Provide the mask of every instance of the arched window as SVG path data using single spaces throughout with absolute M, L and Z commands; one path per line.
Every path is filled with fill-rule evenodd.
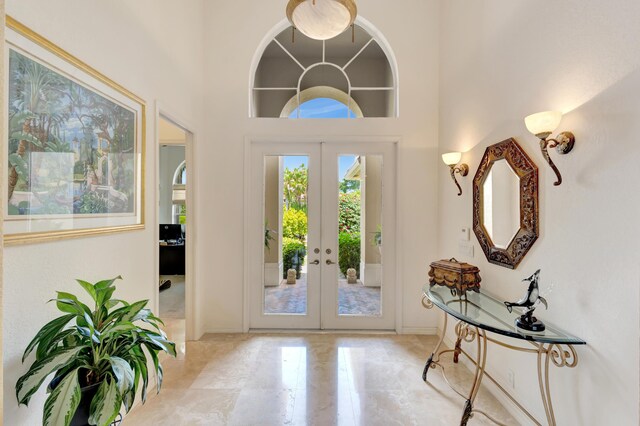
M 397 68 L 392 51 L 384 38 L 370 23 L 359 17 L 353 28 L 332 39 L 324 41 L 310 39 L 288 25 L 279 24 L 272 32 L 275 36 L 267 37 L 256 53 L 251 75 L 251 117 L 306 118 L 336 118 L 397 117 L 398 111 Z M 318 108 L 334 108 L 341 111 L 333 115 L 316 113 Z M 304 112 L 310 108 L 315 112 Z
M 327 98 L 316 98 L 303 103 L 287 116 L 290 118 L 355 118 L 356 116 L 354 112 L 346 105 L 333 99 Z
M 362 111 L 356 101 L 343 91 L 327 86 L 317 86 L 303 91 L 298 95 L 294 95 L 285 105 L 280 115 L 281 118 L 363 118 Z
M 187 175 L 186 170 L 186 161 L 183 161 L 177 168 L 174 174 L 173 180 L 172 199 L 173 208 L 172 213 L 172 222 L 175 224 L 186 224 L 186 185 L 187 181 L 186 179 Z

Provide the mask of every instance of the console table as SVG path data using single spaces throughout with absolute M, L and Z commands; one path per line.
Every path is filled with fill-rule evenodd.
M 481 291 L 477 292 L 470 291 L 460 297 L 447 287 L 427 284 L 423 289 L 422 305 L 430 310 L 434 305 L 444 311 L 444 328 L 440 340 L 426 363 L 423 373 L 423 379 L 426 383 L 429 369 L 441 368 L 444 376 L 444 367 L 439 361 L 443 354 L 452 352 L 454 364 L 458 362 L 459 355 L 463 354 L 471 360 L 475 366 L 474 380 L 471 389 L 467 395 L 451 387 L 466 400 L 460 424 L 464 426 L 475 412 L 482 414 L 497 424 L 502 424 L 480 410 L 475 409 L 473 405 L 484 375 L 486 376 L 537 425 L 542 425 L 519 403 L 485 371 L 487 355 L 487 342 L 491 342 L 512 350 L 537 354 L 537 372 L 540 391 L 548 424 L 552 426 L 556 425 L 550 392 L 549 369 L 551 362 L 554 366 L 573 368 L 578 364 L 578 357 L 574 346 L 587 344 L 582 340 L 568 334 L 545 321 L 546 330 L 542 332 L 528 332 L 515 326 L 515 320 L 522 314 L 515 309 L 510 314 L 503 302 Z M 449 315 L 459 320 L 455 327 L 457 340 L 453 350 L 440 350 L 446 333 L 447 319 Z M 510 338 L 529 345 L 525 347 L 503 342 L 487 335 L 487 331 Z M 465 352 L 461 346 L 463 341 L 469 343 L 476 341 L 477 346 L 475 359 Z

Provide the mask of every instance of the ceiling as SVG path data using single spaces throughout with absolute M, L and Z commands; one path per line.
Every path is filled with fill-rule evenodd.
M 160 144 L 186 144 L 186 132 L 172 123 L 160 117 L 159 124 L 159 138 Z

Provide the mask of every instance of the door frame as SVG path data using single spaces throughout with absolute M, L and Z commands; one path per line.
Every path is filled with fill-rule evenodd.
M 157 100 L 155 108 L 154 166 L 155 185 L 154 189 L 153 222 L 153 238 L 154 268 L 153 274 L 154 280 L 153 304 L 155 312 L 159 312 L 159 252 L 158 248 L 159 234 L 159 193 L 160 163 L 159 154 L 160 150 L 159 127 L 160 119 L 167 121 L 185 131 L 186 135 L 185 150 L 185 159 L 187 167 L 187 180 L 189 187 L 186 192 L 186 203 L 189 208 L 189 224 L 186 228 L 185 259 L 185 341 L 195 340 L 201 335 L 197 322 L 197 306 L 195 302 L 196 286 L 197 281 L 195 275 L 195 260 L 196 216 L 195 195 L 196 189 L 194 153 L 194 147 L 197 138 L 192 125 L 168 110 Z
M 251 172 L 252 152 L 251 148 L 253 144 L 311 143 L 339 144 L 344 143 L 364 144 L 393 143 L 395 175 L 393 186 L 395 190 L 395 210 L 396 220 L 394 225 L 395 231 L 396 246 L 395 261 L 396 265 L 395 278 L 395 331 L 398 332 L 403 329 L 403 296 L 404 288 L 402 278 L 402 260 L 403 249 L 401 227 L 398 220 L 402 205 L 398 184 L 401 161 L 398 154 L 398 147 L 403 139 L 398 136 L 334 136 L 325 137 L 309 136 L 245 136 L 244 141 L 244 235 L 243 301 L 243 318 L 242 330 L 247 334 L 250 330 L 250 305 L 251 301 L 250 274 L 251 259 L 250 254 L 250 240 Z

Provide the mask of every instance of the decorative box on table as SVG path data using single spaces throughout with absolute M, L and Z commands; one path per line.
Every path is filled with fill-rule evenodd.
M 479 292 L 481 279 L 479 268 L 471 264 L 459 262 L 454 258 L 453 259 L 436 261 L 430 264 L 429 281 L 431 285 L 435 284 L 445 286 L 452 290 L 451 292 L 460 296 L 464 295 L 468 291 L 472 291 Z

